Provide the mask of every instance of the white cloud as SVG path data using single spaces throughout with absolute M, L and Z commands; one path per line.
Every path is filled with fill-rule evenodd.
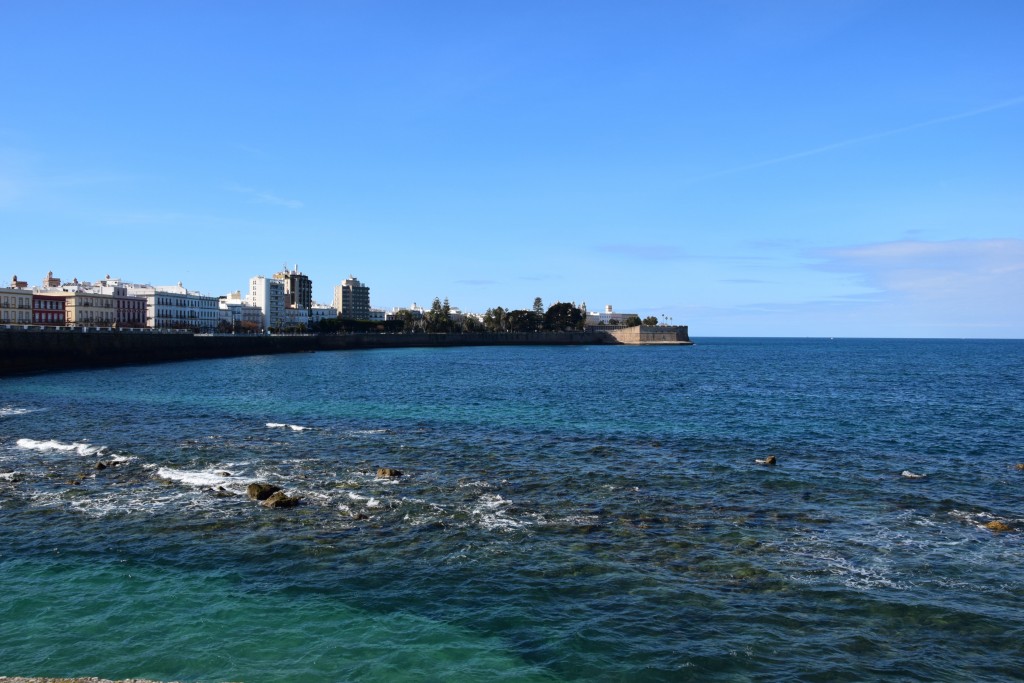
M 770 298 L 778 289 L 762 292 L 759 300 L 729 305 L 680 305 L 675 317 L 690 323 L 692 336 L 787 336 L 1024 338 L 1024 239 L 1001 239 L 969 239 L 933 242 L 911 240 L 853 246 L 816 252 L 818 278 L 804 279 L 810 299 L 796 302 Z M 814 296 L 814 286 L 825 272 L 850 278 L 850 287 L 842 291 Z
M 906 241 L 884 243 L 829 250 L 820 253 L 826 259 L 821 268 L 831 271 L 855 273 L 870 287 L 912 298 L 940 298 L 962 300 L 971 296 L 988 298 L 1003 293 L 1024 292 L 1024 239 L 989 239 L 985 240 L 959 240 L 940 242 Z

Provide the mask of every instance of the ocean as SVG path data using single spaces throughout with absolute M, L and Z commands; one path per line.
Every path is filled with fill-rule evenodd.
M 698 338 L 694 347 L 495 347 L 318 352 L 55 373 L 0 379 L 0 675 L 134 677 L 182 681 L 1012 681 L 1024 675 L 1024 470 L 1024 341 Z M 292 509 L 265 509 L 245 496 L 247 483 L 276 483 L 303 503 Z M 401 478 L 377 478 L 382 466 L 402 470 Z

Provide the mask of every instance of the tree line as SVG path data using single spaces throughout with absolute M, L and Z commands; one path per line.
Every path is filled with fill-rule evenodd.
M 573 303 L 559 302 L 545 309 L 540 297 L 535 298 L 532 309 L 509 309 L 499 306 L 487 309 L 481 319 L 472 315 L 453 316 L 448 299 L 435 298 L 430 309 L 420 314 L 407 309 L 400 310 L 393 319 L 385 321 L 372 321 L 337 318 L 320 320 L 305 326 L 281 328 L 272 330 L 277 333 L 307 333 L 332 334 L 362 332 L 395 333 L 410 332 L 442 333 L 501 332 L 544 332 L 583 331 L 586 325 L 586 311 Z M 656 326 L 659 321 L 655 315 L 641 319 L 638 315 L 630 315 L 622 320 L 612 319 L 607 322 L 608 327 Z M 217 332 L 259 333 L 258 324 L 244 322 L 232 324 L 222 321 Z
M 549 331 L 556 332 L 582 330 L 586 327 L 586 311 L 574 303 L 559 302 L 545 309 L 541 297 L 535 298 L 531 309 L 509 309 L 499 306 L 487 309 L 481 320 L 473 316 L 452 317 L 449 301 L 435 296 L 430 309 L 420 317 L 408 310 L 400 311 L 398 315 L 402 323 L 402 331 L 438 333 L 481 332 L 530 332 Z M 609 320 L 609 326 L 658 325 L 658 319 L 654 315 L 643 319 L 633 314 L 621 321 Z

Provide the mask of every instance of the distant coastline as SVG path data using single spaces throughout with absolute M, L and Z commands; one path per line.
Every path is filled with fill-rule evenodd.
M 418 333 L 404 334 L 357 333 L 332 335 L 197 335 L 190 333 L 164 333 L 142 330 L 10 327 L 0 329 L 0 376 L 161 362 L 289 353 L 389 348 L 484 346 L 636 344 L 691 344 L 686 327 L 627 328 L 620 330 L 598 330 L 555 332 L 463 333 Z

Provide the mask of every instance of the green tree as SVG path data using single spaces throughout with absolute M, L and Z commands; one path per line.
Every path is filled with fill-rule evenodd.
M 615 318 L 611 318 L 610 320 L 609 318 L 608 324 L 611 326 L 617 326 L 620 324 L 619 320 Z
M 521 310 L 515 310 L 508 313 L 506 318 L 509 331 L 516 332 L 529 332 L 536 331 L 542 322 L 542 318 L 536 315 L 533 311 Z
M 532 312 L 539 316 L 543 316 L 545 312 L 542 301 L 541 297 L 537 297 L 534 299 Z
M 658 320 L 657 316 L 648 316 L 642 320 L 642 325 L 647 326 L 658 326 Z
M 503 307 L 499 306 L 492 309 L 488 309 L 485 313 L 484 318 L 484 326 L 487 331 L 492 332 L 502 332 L 507 331 L 507 312 Z
M 627 327 L 631 327 L 638 326 L 642 324 L 641 318 L 637 315 L 630 315 L 623 321 L 623 325 Z
M 426 331 L 430 333 L 442 333 L 448 331 L 450 322 L 448 315 L 447 298 L 443 305 L 439 298 L 435 297 L 430 310 L 424 316 Z
M 570 303 L 557 303 L 550 307 L 544 315 L 543 326 L 545 330 L 558 331 L 582 329 L 584 322 L 583 311 Z

